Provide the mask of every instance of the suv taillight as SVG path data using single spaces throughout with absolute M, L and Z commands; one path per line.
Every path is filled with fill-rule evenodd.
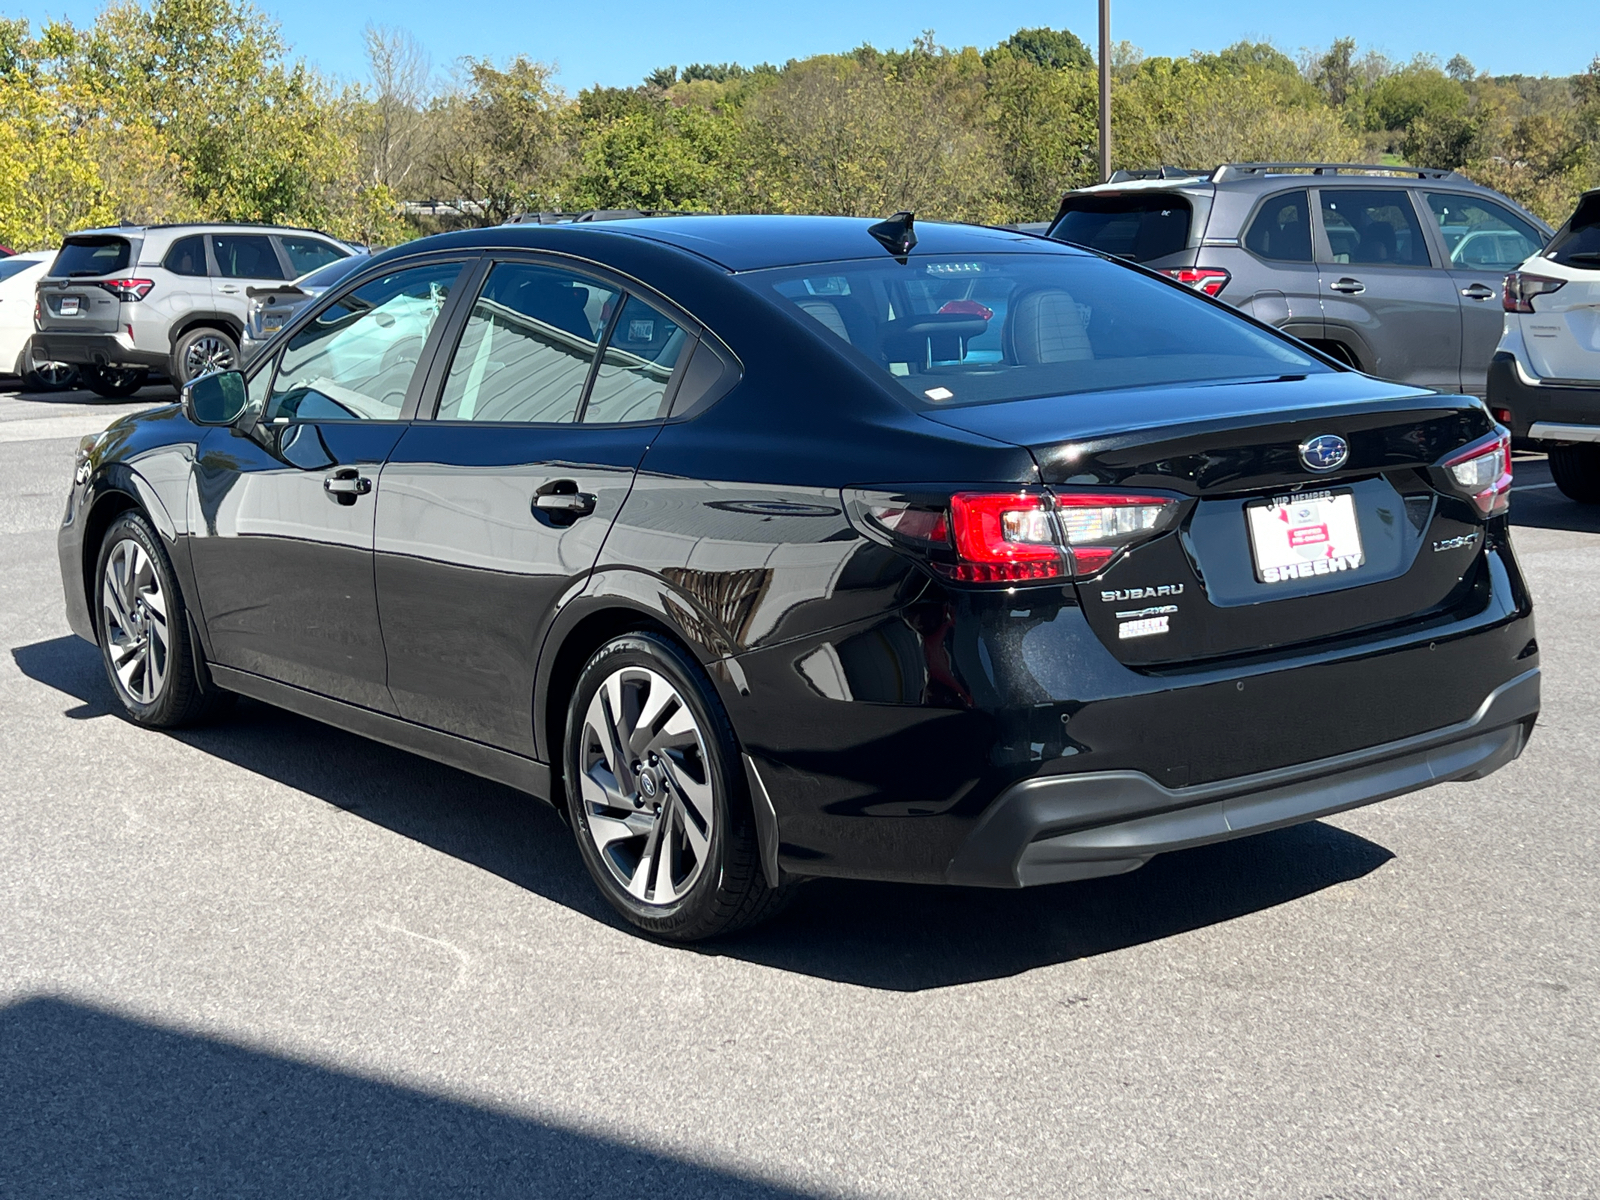
M 1517 271 L 1505 275 L 1502 291 L 1503 308 L 1506 312 L 1533 313 L 1532 300 L 1535 295 L 1552 293 L 1562 288 L 1566 281 Z
M 1163 274 L 1208 296 L 1215 297 L 1220 293 L 1231 279 L 1230 271 L 1223 269 L 1190 267 L 1163 270 Z
M 1084 578 L 1100 573 L 1123 551 L 1166 530 L 1181 506 L 1178 497 L 1110 492 L 1049 493 L 1021 490 L 1005 492 L 960 492 L 950 496 L 944 509 L 911 503 L 864 500 L 864 515 L 903 549 L 919 553 L 936 573 L 960 583 L 1022 583 Z
M 126 277 L 97 281 L 97 285 L 108 291 L 120 301 L 140 301 L 145 298 L 154 286 L 154 280 L 140 278 Z
M 1456 487 L 1473 501 L 1481 516 L 1487 518 L 1508 512 L 1512 482 L 1512 447 L 1510 433 L 1503 428 L 1468 446 L 1442 463 Z

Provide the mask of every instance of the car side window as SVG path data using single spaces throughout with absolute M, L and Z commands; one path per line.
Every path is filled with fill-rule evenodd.
M 1446 193 L 1428 193 L 1426 197 L 1455 268 L 1511 271 L 1543 248 L 1544 239 L 1535 227 L 1499 205 L 1463 195 Z
M 632 295 L 626 301 L 608 339 L 582 418 L 584 424 L 617 423 L 665 418 L 666 392 L 674 371 L 685 350 L 689 335 L 674 320 Z
M 593 279 L 556 268 L 509 262 L 494 265 L 465 324 L 446 379 L 437 414 L 439 421 L 574 423 L 598 344 L 621 293 Z
M 1420 225 L 1408 194 L 1400 189 L 1348 189 L 1323 188 L 1320 193 L 1321 214 L 1334 263 L 1427 266 L 1431 262 Z
M 349 256 L 329 243 L 319 239 L 307 237 L 281 236 L 279 242 L 290 263 L 294 278 L 298 278 L 325 265 Z
M 182 276 L 203 277 L 208 276 L 208 271 L 203 235 L 192 235 L 177 240 L 173 243 L 162 262 L 163 267 L 171 273 Z
M 285 279 L 282 267 L 267 235 L 230 235 L 211 235 L 211 246 L 217 262 L 220 276 L 226 278 L 270 280 L 276 281 Z
M 1309 263 L 1313 261 L 1308 194 L 1304 189 L 1272 197 L 1266 201 L 1246 232 L 1244 239 L 1245 248 L 1266 260 Z
M 293 337 L 283 351 L 263 416 L 268 421 L 392 420 L 399 418 L 413 374 L 437 317 L 461 269 L 459 263 L 441 263 L 398 270 L 368 281 L 324 309 Z

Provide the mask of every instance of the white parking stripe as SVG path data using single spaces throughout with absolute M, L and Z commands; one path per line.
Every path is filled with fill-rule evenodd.
M 1555 488 L 1557 484 L 1553 482 L 1548 483 L 1534 484 L 1515 486 L 1511 489 L 1513 493 L 1521 491 Z
M 122 413 L 100 411 L 6 421 L 0 421 L 0 443 L 76 438 L 101 431 Z

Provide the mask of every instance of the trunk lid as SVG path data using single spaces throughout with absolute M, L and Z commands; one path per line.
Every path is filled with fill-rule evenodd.
M 1111 489 L 1180 497 L 1181 510 L 1167 531 L 1118 555 L 1102 573 L 1077 584 L 1085 615 L 1112 653 L 1129 666 L 1181 664 L 1278 649 L 1428 619 L 1468 601 L 1483 573 L 1484 519 L 1441 463 L 1462 448 L 1493 434 L 1497 427 L 1477 400 L 1385 385 L 1350 372 L 1273 382 L 1139 390 L 1009 402 L 929 413 L 931 420 L 1030 448 L 1044 481 L 1058 496 Z M 1349 453 L 1342 465 L 1318 473 L 1307 468 L 1300 447 L 1320 438 L 1342 439 Z
M 134 273 L 138 247 L 130 238 L 112 233 L 69 236 L 37 288 L 39 321 L 42 329 L 48 332 L 115 332 L 120 323 L 121 303 L 113 293 L 100 285 L 99 281 L 126 277 Z

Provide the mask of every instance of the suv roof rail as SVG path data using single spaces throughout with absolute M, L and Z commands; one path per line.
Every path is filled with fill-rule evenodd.
M 1413 176 L 1423 179 L 1439 179 L 1455 177 L 1454 170 L 1375 164 L 1308 162 L 1286 162 L 1250 162 L 1221 164 L 1209 174 L 1212 182 L 1219 182 L 1232 175 L 1256 175 L 1283 172 L 1306 172 L 1318 175 L 1337 175 L 1341 173 L 1362 174 L 1380 173 Z
M 1107 183 L 1115 183 L 1155 179 L 1202 178 L 1208 173 L 1200 170 L 1167 165 L 1162 165 L 1156 168 L 1134 169 L 1120 169 L 1112 173 Z
M 633 208 L 619 209 L 593 209 L 573 212 L 557 211 L 519 213 L 503 223 L 507 225 L 526 224 L 555 224 L 578 223 L 657 217 L 696 215 L 692 213 L 675 210 L 648 210 Z

